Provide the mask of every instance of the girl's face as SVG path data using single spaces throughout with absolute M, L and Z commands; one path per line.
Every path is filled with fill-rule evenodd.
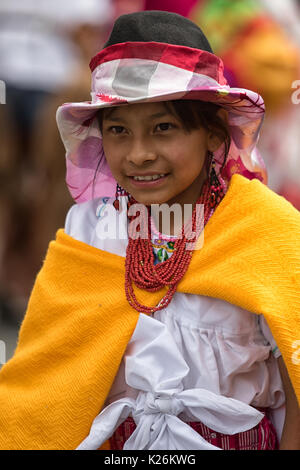
M 213 151 L 214 137 L 209 131 L 202 128 L 190 131 L 186 131 L 181 121 L 161 102 L 159 103 L 146 103 L 120 106 L 104 110 L 102 127 L 103 143 L 104 152 L 112 173 L 117 182 L 139 202 L 146 205 L 167 203 L 194 204 L 200 195 L 202 184 L 206 176 L 204 168 L 204 164 L 208 149 Z

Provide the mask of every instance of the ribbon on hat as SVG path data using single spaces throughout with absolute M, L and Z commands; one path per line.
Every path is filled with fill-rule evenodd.
M 88 436 L 82 441 L 76 450 L 96 450 L 112 435 L 117 427 L 131 414 L 137 426 L 133 433 L 126 442 L 123 450 L 215 450 L 220 449 L 209 443 L 178 416 L 183 412 L 187 413 L 192 419 L 200 422 L 217 432 L 224 433 L 231 435 L 251 429 L 259 423 L 264 415 L 254 408 L 238 400 L 222 396 L 208 390 L 197 388 L 184 391 L 183 380 L 190 370 L 166 326 L 153 318 L 140 314 L 137 325 L 124 357 L 125 369 L 121 367 L 118 376 L 118 382 L 123 375 L 127 386 L 127 396 L 113 402 L 103 409 L 93 422 Z

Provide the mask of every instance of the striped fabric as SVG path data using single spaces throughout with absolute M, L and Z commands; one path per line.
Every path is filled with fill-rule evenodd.
M 210 52 L 178 45 L 173 45 L 162 43 L 151 42 L 143 43 L 137 42 L 135 43 L 126 43 L 113 45 L 99 52 L 90 62 L 90 69 L 93 72 L 97 66 L 114 60 L 137 59 L 151 60 L 157 63 L 163 63 L 171 65 L 196 73 L 200 73 L 212 78 L 221 85 L 226 85 L 227 81 L 223 75 L 224 68 L 222 60 Z
M 259 410 L 266 414 L 259 424 L 250 430 L 233 435 L 228 435 L 216 432 L 199 422 L 189 422 L 188 424 L 208 442 L 224 450 L 277 450 L 279 447 L 276 432 L 273 425 L 267 417 L 265 410 Z M 129 417 L 118 427 L 109 441 L 111 450 L 122 450 L 126 441 L 134 431 L 136 427 L 134 420 L 130 417 Z

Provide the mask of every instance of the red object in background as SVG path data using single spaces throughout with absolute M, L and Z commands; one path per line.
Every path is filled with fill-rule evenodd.
M 188 17 L 191 10 L 198 0 L 145 0 L 145 10 L 159 10 L 172 12 L 180 14 L 183 16 Z
M 137 11 L 141 11 L 144 9 L 145 1 L 146 0 L 113 0 L 114 10 L 114 15 L 115 19 L 124 14 L 127 14 L 132 13 Z

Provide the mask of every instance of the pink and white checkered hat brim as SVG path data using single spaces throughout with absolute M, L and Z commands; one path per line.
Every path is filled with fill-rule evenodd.
M 267 178 L 265 166 L 256 148 L 260 129 L 264 115 L 264 102 L 260 95 L 250 90 L 229 87 L 223 75 L 223 63 L 218 57 L 211 53 L 187 47 L 153 42 L 128 42 L 107 47 L 96 55 L 91 62 L 92 80 L 91 101 L 76 103 L 65 103 L 57 109 L 57 123 L 66 151 L 67 176 L 66 181 L 71 194 L 76 202 L 86 201 L 94 197 L 114 195 L 116 183 L 104 158 L 94 181 L 95 172 L 100 158 L 103 154 L 101 133 L 95 115 L 100 108 L 124 105 L 135 103 L 185 99 L 212 102 L 225 108 L 228 112 L 230 133 L 232 138 L 230 150 L 222 175 L 228 182 L 233 173 L 241 173 L 250 179 L 257 178 L 266 183 Z M 222 161 L 222 148 L 215 155 L 217 163 Z

